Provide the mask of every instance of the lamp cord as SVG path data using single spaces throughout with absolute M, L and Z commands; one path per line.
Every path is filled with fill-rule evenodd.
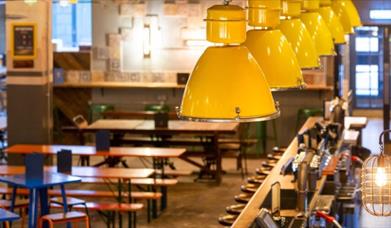
M 384 152 L 384 140 L 383 142 L 384 134 L 387 133 L 391 133 L 391 129 L 386 129 L 388 130 L 385 130 L 380 134 L 379 139 L 380 151 L 381 149 L 380 153 L 383 154 Z

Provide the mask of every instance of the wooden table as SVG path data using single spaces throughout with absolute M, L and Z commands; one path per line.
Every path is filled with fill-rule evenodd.
M 145 157 L 168 158 L 176 158 L 182 155 L 187 149 L 181 148 L 166 148 L 144 147 L 111 147 L 109 151 L 97 151 L 95 147 L 91 146 L 67 145 L 44 145 L 22 144 L 18 144 L 10 147 L 5 150 L 8 154 L 29 154 L 33 152 L 42 154 L 47 155 L 56 155 L 58 151 L 65 150 L 71 150 L 73 155 L 92 156 L 99 156 L 122 157 Z
M 131 193 L 131 179 L 146 178 L 150 176 L 154 173 L 154 169 L 140 169 L 118 168 L 108 168 L 86 167 L 72 167 L 72 176 L 81 177 L 109 179 L 118 179 L 118 200 L 121 204 L 123 200 L 122 193 L 124 189 L 123 182 L 127 182 L 128 200 L 129 204 L 132 202 Z M 0 175 L 7 175 L 5 176 L 14 175 L 19 175 L 24 174 L 25 170 L 25 166 L 0 166 Z M 45 167 L 45 172 L 49 174 L 56 173 L 57 167 L 49 166 L 51 167 Z M 131 215 L 129 212 L 128 217 L 131 222 Z M 120 224 L 122 224 L 122 218 L 120 214 L 120 219 Z M 0 181 L 5 178 L 7 177 L 0 177 Z M 66 200 L 63 201 L 66 202 Z
M 186 149 L 182 148 L 167 148 L 145 147 L 111 147 L 109 151 L 97 151 L 95 147 L 91 146 L 65 145 L 44 145 L 22 144 L 18 144 L 10 147 L 5 150 L 8 154 L 29 154 L 34 152 L 39 153 L 45 155 L 56 155 L 58 151 L 65 150 L 71 150 L 73 155 L 82 156 L 101 156 L 106 157 L 104 161 L 96 165 L 97 167 L 107 163 L 111 167 L 113 167 L 120 162 L 122 157 L 151 157 L 153 160 L 153 169 L 161 169 L 161 175 L 164 176 L 165 174 L 164 165 L 164 161 L 169 158 L 178 158 L 186 152 Z
M 206 137 L 210 138 L 211 144 L 212 152 L 217 154 L 215 160 L 216 165 L 215 176 L 216 181 L 220 184 L 221 180 L 222 167 L 221 165 L 222 155 L 219 146 L 218 138 L 222 134 L 234 134 L 237 132 L 239 124 L 237 123 L 211 123 L 197 122 L 174 120 L 169 120 L 167 128 L 156 128 L 153 120 L 117 120 L 103 119 L 97 121 L 86 127 L 78 130 L 81 132 L 95 132 L 101 130 L 107 130 L 115 134 L 141 134 L 150 136 L 161 137 L 169 136 L 189 134 Z M 203 169 L 207 168 L 186 157 L 186 161 L 190 163 L 198 166 Z
M 50 172 L 44 174 L 44 178 L 40 181 L 27 179 L 24 173 L 24 166 L 21 172 L 11 172 L 6 176 L 0 177 L 0 182 L 2 182 L 11 185 L 13 189 L 12 192 L 12 201 L 11 205 L 10 210 L 13 211 L 15 203 L 16 195 L 17 188 L 25 188 L 29 189 L 29 218 L 28 227 L 33 228 L 37 227 L 38 211 L 39 198 L 41 207 L 40 216 L 45 215 L 49 213 L 48 196 L 48 187 L 60 186 L 61 188 L 62 198 L 64 203 L 63 207 L 64 209 L 64 213 L 66 213 L 68 209 L 64 185 L 66 184 L 79 182 L 82 180 L 80 178 L 63 174 Z

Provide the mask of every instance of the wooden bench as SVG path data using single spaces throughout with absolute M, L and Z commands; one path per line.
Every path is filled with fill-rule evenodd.
M 97 198 L 101 198 L 118 197 L 118 193 L 117 192 L 107 191 L 87 190 L 71 189 L 66 189 L 66 195 L 69 196 L 74 197 Z M 161 193 L 151 192 L 131 192 L 131 195 L 134 200 L 156 200 L 161 198 L 162 194 Z M 49 196 L 61 196 L 61 191 L 58 189 L 50 189 L 48 192 Z M 12 194 L 12 190 L 11 188 L 7 188 L 3 187 L 5 188 L 0 188 L 0 194 L 4 194 L 8 195 Z M 28 189 L 18 189 L 17 191 L 17 195 L 21 195 L 25 196 L 29 195 L 29 193 Z M 123 192 L 123 197 L 127 197 L 127 192 Z
M 106 202 L 102 202 L 98 203 L 94 202 L 88 202 L 87 201 L 86 206 L 89 210 L 103 212 L 129 213 L 131 213 L 132 218 L 133 222 L 133 227 L 135 227 L 136 219 L 135 213 L 142 210 L 144 208 L 143 204 L 137 203 L 120 203 L 112 202 L 114 203 Z M 108 219 L 107 223 L 107 227 L 111 227 L 110 225 L 112 224 L 114 228 L 115 222 L 115 218 L 114 214 L 110 213 L 109 215 L 105 215 Z M 72 209 L 79 210 L 83 210 L 86 208 L 82 205 L 75 205 Z M 61 208 L 63 207 L 57 204 L 52 204 L 51 207 L 54 208 Z
M 152 191 L 156 192 L 155 191 L 154 187 L 159 187 L 162 195 L 161 200 L 161 210 L 163 211 L 167 206 L 167 187 L 176 185 L 179 181 L 176 179 L 165 179 L 155 178 L 157 179 L 151 178 L 142 178 L 138 179 L 133 179 L 132 181 L 132 185 L 144 185 L 148 187 L 148 191 L 154 190 Z M 102 184 L 115 183 L 116 180 L 105 179 L 97 178 L 82 178 L 82 183 L 87 184 Z M 155 207 L 156 200 L 152 202 L 154 203 L 153 207 Z M 154 217 L 156 217 L 156 214 L 154 214 Z

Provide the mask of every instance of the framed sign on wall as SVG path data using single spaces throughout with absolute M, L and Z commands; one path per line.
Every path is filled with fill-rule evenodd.
M 14 60 L 31 60 L 35 59 L 36 55 L 37 38 L 36 23 L 15 23 L 11 25 L 12 32 L 11 33 L 11 55 Z

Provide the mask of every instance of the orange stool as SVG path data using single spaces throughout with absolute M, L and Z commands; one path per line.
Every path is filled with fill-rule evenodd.
M 89 217 L 84 213 L 76 211 L 70 211 L 72 212 L 62 213 L 50 214 L 42 216 L 39 220 L 38 223 L 38 227 L 41 228 L 43 227 L 43 224 L 46 220 L 49 224 L 49 228 L 54 228 L 54 224 L 63 223 L 69 223 L 85 221 L 85 227 L 87 228 L 91 227 L 89 225 Z

